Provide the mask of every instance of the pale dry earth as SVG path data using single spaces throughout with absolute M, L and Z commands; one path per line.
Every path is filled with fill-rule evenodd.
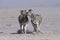
M 33 9 L 34 13 L 37 13 L 41 15 L 43 19 L 41 24 L 40 27 L 42 33 L 43 31 L 43 34 L 39 33 L 40 34 L 16 34 L 17 32 L 18 29 L 19 31 L 19 27 L 18 18 L 17 20 L 19 13 L 20 15 L 20 10 L 23 9 L 27 9 L 28 11 L 29 8 L 19 8 L 5 9 L 0 9 L 0 40 L 60 40 L 60 7 L 53 7 L 55 8 L 51 7 L 53 8 L 49 7 L 42 7 L 38 8 L 30 8 L 32 9 Z M 27 29 L 30 31 L 33 31 L 33 28 L 30 22 L 30 21 L 29 21 Z M 30 18 L 28 19 L 30 20 Z

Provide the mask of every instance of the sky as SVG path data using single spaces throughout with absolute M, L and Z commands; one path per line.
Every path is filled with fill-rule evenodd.
M 41 5 L 48 6 L 56 6 L 54 5 L 60 6 L 60 0 L 0 0 L 0 8 L 13 8 L 26 7 L 30 7 L 41 6 L 39 5 L 43 6 Z

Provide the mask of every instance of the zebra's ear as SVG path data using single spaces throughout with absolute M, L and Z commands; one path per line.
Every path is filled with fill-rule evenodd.
M 23 10 L 21 10 L 20 13 L 23 13 Z
M 26 11 L 26 10 L 25 9 L 25 11 Z
M 31 9 L 28 10 L 29 12 L 33 10 Z

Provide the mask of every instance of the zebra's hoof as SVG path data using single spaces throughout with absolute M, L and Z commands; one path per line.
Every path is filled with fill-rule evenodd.
M 19 34 L 23 32 L 20 30 L 17 31 L 18 35 Z

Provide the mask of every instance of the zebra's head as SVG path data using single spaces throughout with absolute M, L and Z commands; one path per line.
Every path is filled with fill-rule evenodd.
M 28 15 L 32 20 L 34 17 L 33 10 L 31 9 L 29 9 L 28 11 Z
M 22 10 L 20 11 L 21 15 L 27 15 L 29 13 L 25 10 Z
M 33 11 L 34 10 L 30 9 L 28 11 L 28 16 L 29 16 L 33 15 Z

